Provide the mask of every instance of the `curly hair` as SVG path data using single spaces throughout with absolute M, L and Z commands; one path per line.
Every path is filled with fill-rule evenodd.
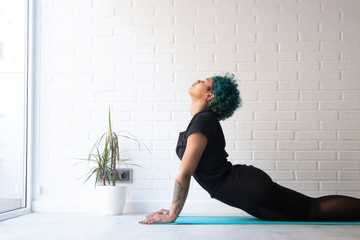
M 224 120 L 232 116 L 236 109 L 241 106 L 241 101 L 240 94 L 238 88 L 238 84 L 237 84 L 233 74 L 226 73 L 226 76 L 216 76 L 212 77 L 213 83 L 213 89 L 214 99 L 210 101 L 208 106 L 210 110 L 217 114 L 219 120 Z

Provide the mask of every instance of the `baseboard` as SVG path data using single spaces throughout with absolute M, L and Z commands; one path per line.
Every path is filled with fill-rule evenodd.
M 68 201 L 34 200 L 32 203 L 32 211 L 41 213 L 42 212 L 75 213 L 96 213 L 96 205 L 95 201 Z M 182 211 L 182 214 L 190 215 L 194 214 L 211 215 L 211 214 L 218 215 L 222 214 L 229 215 L 247 215 L 245 212 L 239 209 L 231 207 L 215 200 L 211 200 L 207 201 L 187 201 Z M 150 213 L 161 209 L 165 209 L 170 207 L 170 202 L 166 201 L 153 201 L 149 202 L 141 201 L 127 201 L 124 210 L 124 214 Z

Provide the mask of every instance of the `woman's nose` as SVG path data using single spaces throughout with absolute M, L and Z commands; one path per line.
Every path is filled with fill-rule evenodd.
M 202 80 L 197 80 L 196 83 L 200 83 L 201 81 Z

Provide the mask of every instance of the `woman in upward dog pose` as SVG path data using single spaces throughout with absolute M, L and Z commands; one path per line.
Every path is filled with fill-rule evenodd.
M 170 223 L 175 221 L 179 215 L 184 205 L 188 193 L 191 176 L 214 198 L 228 205 L 239 208 L 253 216 L 265 220 L 288 221 L 349 221 L 360 220 L 360 199 L 345 196 L 335 195 L 313 198 L 282 186 L 276 183 L 263 171 L 255 167 L 240 164 L 232 165 L 227 159 L 228 155 L 225 150 L 225 140 L 219 120 L 224 120 L 232 115 L 241 104 L 237 83 L 233 75 L 227 74 L 223 76 L 216 76 L 194 82 L 188 91 L 192 101 L 190 111 L 192 118 L 186 130 L 180 133 L 176 148 L 176 152 L 181 161 L 180 167 L 175 183 L 173 198 L 170 210 L 163 209 L 149 215 L 140 223 L 144 224 L 163 223 Z

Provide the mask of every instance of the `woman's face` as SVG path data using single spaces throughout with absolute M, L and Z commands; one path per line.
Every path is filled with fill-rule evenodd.
M 188 91 L 192 98 L 193 97 L 198 98 L 203 98 L 201 99 L 207 98 L 211 95 L 214 95 L 212 94 L 213 86 L 213 81 L 211 77 L 210 77 L 203 80 L 198 80 L 194 83 L 191 86 Z

